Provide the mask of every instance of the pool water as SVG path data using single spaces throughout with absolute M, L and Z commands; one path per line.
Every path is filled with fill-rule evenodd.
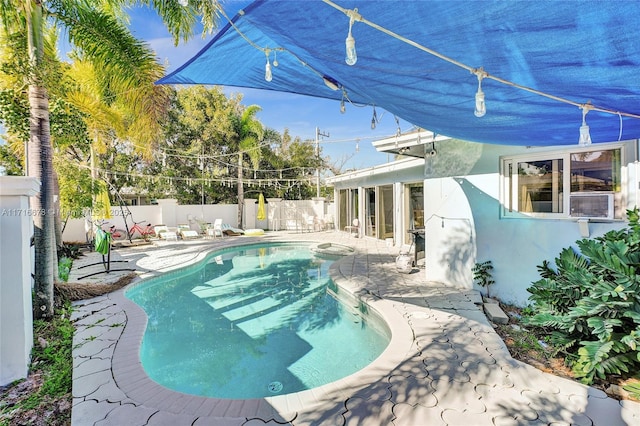
M 390 341 L 390 334 L 382 319 L 365 309 L 344 304 L 336 299 L 328 289 L 335 287 L 328 276 L 329 265 L 338 257 L 314 255 L 308 245 L 272 243 L 231 248 L 213 253 L 200 264 L 144 282 L 127 291 L 126 296 L 146 310 L 148 322 L 141 348 L 141 362 L 149 377 L 168 388 L 185 393 L 218 398 L 239 399 L 259 398 L 302 391 L 335 381 L 362 369 L 380 355 Z

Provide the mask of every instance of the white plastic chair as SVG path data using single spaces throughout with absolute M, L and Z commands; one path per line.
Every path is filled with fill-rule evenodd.
M 352 225 L 348 225 L 344 227 L 345 232 L 350 232 L 350 235 L 354 233 L 357 235 L 355 236 L 359 235 L 359 221 L 357 218 L 352 221 Z
M 305 230 L 307 230 L 309 232 L 315 231 L 315 226 L 316 220 L 314 216 L 307 216 L 305 220 Z
M 207 230 L 208 236 L 213 237 L 214 239 L 219 237 L 222 238 L 224 237 L 224 233 L 222 227 L 222 219 L 216 219 L 214 222 L 213 226 L 214 227 Z

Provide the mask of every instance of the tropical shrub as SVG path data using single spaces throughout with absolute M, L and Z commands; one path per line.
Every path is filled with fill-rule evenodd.
M 547 260 L 537 267 L 542 279 L 533 283 L 529 289 L 536 313 L 524 319 L 528 324 L 543 327 L 550 332 L 549 340 L 557 350 L 565 352 L 567 361 L 572 368 L 575 375 L 585 383 L 592 383 L 596 378 L 604 378 L 610 375 L 632 375 L 640 369 L 640 229 L 638 208 L 627 211 L 628 225 L 625 229 L 609 231 L 601 237 L 576 241 L 580 253 L 571 248 L 564 248 L 555 260 L 555 271 Z

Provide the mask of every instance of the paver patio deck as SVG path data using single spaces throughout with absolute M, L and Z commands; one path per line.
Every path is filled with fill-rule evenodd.
M 76 303 L 73 318 L 75 322 L 72 425 L 119 425 L 222 425 L 373 425 L 419 426 L 426 425 L 594 425 L 611 426 L 640 424 L 640 403 L 611 399 L 601 391 L 538 370 L 511 358 L 507 349 L 481 310 L 479 293 L 473 290 L 457 289 L 426 281 L 423 273 L 401 274 L 395 268 L 397 249 L 387 247 L 383 241 L 354 238 L 345 233 L 329 231 L 303 234 L 276 231 L 260 238 L 234 237 L 228 239 L 157 242 L 152 245 L 118 249 L 113 254 L 112 260 L 124 260 L 144 278 L 176 269 L 200 260 L 212 249 L 258 241 L 307 241 L 340 243 L 356 248 L 356 253 L 331 265 L 331 276 L 341 289 L 361 299 L 386 319 L 392 331 L 392 341 L 383 354 L 368 367 L 342 380 L 308 391 L 253 400 L 224 400 L 188 395 L 172 391 L 152 381 L 142 369 L 138 354 L 146 323 L 146 314 L 124 296 L 124 289 L 102 296 Z M 86 267 L 79 272 L 75 267 L 96 261 L 100 256 L 93 253 L 74 266 L 69 282 L 89 273 Z M 121 271 L 90 278 L 113 282 L 128 272 Z

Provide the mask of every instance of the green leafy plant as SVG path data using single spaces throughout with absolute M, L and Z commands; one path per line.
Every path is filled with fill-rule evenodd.
M 58 246 L 58 258 L 62 258 L 64 257 L 72 259 L 77 259 L 81 256 L 80 249 L 80 245 L 64 243 L 60 246 Z
M 640 400 L 640 382 L 636 382 L 631 384 L 623 386 L 623 389 L 627 391 L 630 395 L 636 399 Z
M 489 286 L 495 283 L 492 277 L 492 273 L 493 267 L 491 260 L 479 263 L 476 263 L 472 269 L 474 282 L 478 285 L 486 289 L 486 296 L 490 298 Z
M 535 305 L 536 314 L 525 319 L 528 324 L 546 328 L 549 332 L 549 341 L 558 349 L 566 352 L 567 360 L 572 367 L 573 373 L 585 383 L 591 383 L 597 378 L 604 378 L 610 375 L 629 375 L 640 369 L 640 276 L 636 272 L 640 266 L 640 230 L 638 208 L 627 212 L 629 224 L 625 229 L 609 231 L 601 237 L 576 241 L 579 252 L 571 248 L 565 248 L 555 260 L 555 271 L 547 260 L 537 267 L 542 278 L 534 283 L 528 290 Z
M 0 394 L 0 400 L 5 401 L 11 399 L 11 404 L 0 404 L 0 425 L 5 426 L 23 424 L 33 424 L 28 420 L 39 419 L 39 424 L 56 425 L 69 425 L 71 420 L 72 384 L 73 361 L 72 356 L 74 327 L 70 320 L 71 310 L 70 302 L 66 302 L 61 309 L 56 310 L 56 314 L 51 321 L 39 320 L 34 320 L 34 343 L 31 361 L 30 374 L 42 378 L 41 382 L 37 380 L 27 381 L 23 383 L 29 391 L 15 391 L 20 382 L 13 383 L 14 388 L 8 388 L 5 392 Z M 51 417 L 53 412 L 55 418 Z
M 59 260 L 58 269 L 58 274 L 60 279 L 65 282 L 68 281 L 69 274 L 71 270 L 73 260 L 72 259 L 67 257 L 64 257 Z

